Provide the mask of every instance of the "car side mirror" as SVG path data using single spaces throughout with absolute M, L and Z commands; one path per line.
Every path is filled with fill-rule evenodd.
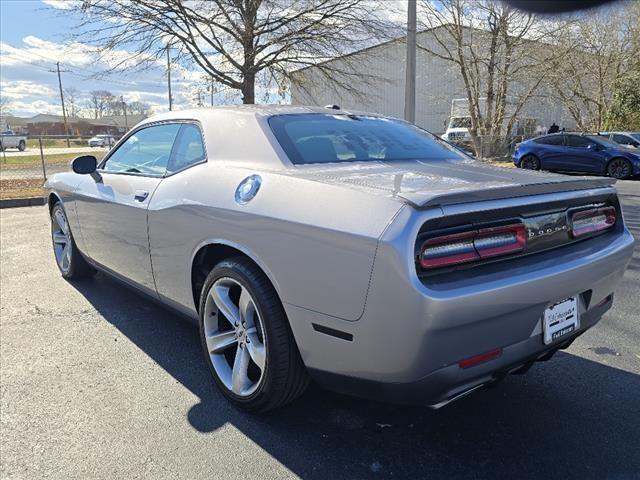
M 75 158 L 71 164 L 73 172 L 80 174 L 91 174 L 95 172 L 97 167 L 97 160 L 95 156 L 91 155 L 84 155 Z

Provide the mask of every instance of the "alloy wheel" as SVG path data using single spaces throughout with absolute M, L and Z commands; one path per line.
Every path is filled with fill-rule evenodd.
M 209 358 L 218 377 L 227 389 L 239 397 L 249 397 L 258 389 L 264 377 L 266 362 L 266 346 L 263 323 L 255 302 L 247 288 L 237 281 L 228 277 L 223 277 L 214 282 L 207 295 L 204 314 L 204 332 Z
M 71 266 L 72 254 L 72 244 L 69 226 L 63 210 L 59 208 L 55 208 L 53 212 L 51 225 L 53 245 L 55 257 L 59 267 L 64 273 L 68 272 Z
M 526 155 L 522 160 L 521 166 L 523 169 L 538 170 L 539 168 L 539 162 L 537 158 L 530 155 Z
M 609 175 L 613 177 L 618 179 L 622 179 L 628 177 L 630 173 L 630 164 L 625 160 L 620 158 L 612 160 L 608 166 L 607 171 Z

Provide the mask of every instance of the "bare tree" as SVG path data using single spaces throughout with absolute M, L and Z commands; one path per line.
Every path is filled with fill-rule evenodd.
M 498 136 L 511 131 L 521 111 L 555 67 L 564 53 L 563 48 L 557 47 L 541 48 L 541 40 L 549 41 L 550 35 L 567 27 L 567 22 L 546 23 L 533 14 L 520 11 L 498 1 L 490 0 L 422 0 L 420 21 L 429 30 L 428 41 L 421 41 L 419 48 L 438 58 L 452 63 L 462 79 L 471 122 L 470 134 L 477 153 L 480 149 L 479 135 Z
M 152 115 L 153 111 L 151 107 L 148 103 L 139 101 L 134 101 L 127 104 L 127 112 L 134 115 L 141 115 L 148 116 Z
M 640 57 L 640 30 L 636 24 L 640 14 L 640 2 L 621 2 L 620 4 L 595 11 L 581 17 L 572 28 L 565 31 L 562 39 L 564 44 L 574 46 L 553 71 L 554 95 L 570 113 L 576 122 L 579 129 L 586 131 L 596 131 L 603 128 L 607 113 L 611 109 L 614 89 L 637 64 Z
M 159 65 L 169 46 L 179 61 L 197 65 L 219 84 L 240 92 L 244 103 L 254 103 L 256 99 L 256 80 L 260 79 L 277 89 L 282 89 L 295 69 L 315 64 L 377 41 L 389 33 L 393 26 L 384 16 L 377 0 L 224 0 L 86 0 L 77 3 L 83 19 L 74 38 L 96 45 L 106 55 L 115 49 L 133 51 L 130 56 L 115 63 L 115 68 L 141 68 Z M 327 81 L 338 81 L 363 75 L 350 69 L 329 72 L 333 67 L 325 65 L 321 70 L 326 73 Z
M 111 115 L 115 116 L 124 115 L 124 111 L 126 106 L 128 108 L 121 98 L 122 97 L 111 96 L 113 97 L 109 98 L 105 110 L 105 115 Z
M 81 96 L 81 92 L 76 88 L 72 87 L 67 87 L 69 88 L 64 89 L 64 94 L 67 112 L 70 117 L 76 117 L 80 116 L 81 112 L 79 101 Z
M 10 109 L 11 103 L 7 97 L 2 95 L 0 95 L 0 115 L 4 116 L 10 114 Z
M 96 90 L 90 92 L 89 97 L 87 104 L 87 108 L 95 120 L 96 119 L 100 118 L 107 113 L 109 106 L 110 102 L 112 102 L 114 97 L 112 93 L 108 91 L 104 90 Z

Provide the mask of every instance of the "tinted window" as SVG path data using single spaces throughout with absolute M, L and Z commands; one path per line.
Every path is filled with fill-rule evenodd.
M 173 173 L 200 162 L 206 158 L 201 132 L 198 126 L 191 124 L 183 124 L 178 135 L 172 156 L 167 167 L 167 173 Z
M 465 128 L 469 129 L 472 127 L 471 118 L 467 117 L 455 117 L 450 119 L 449 128 Z
M 631 133 L 630 135 L 636 139 L 636 140 L 640 141 L 640 133 Z
M 180 124 L 165 124 L 141 129 L 132 135 L 109 157 L 103 166 L 103 170 L 113 172 L 141 173 L 146 175 L 159 176 L 164 175 L 175 138 L 181 126 Z
M 298 164 L 362 161 L 430 160 L 461 159 L 465 157 L 449 145 L 437 139 L 432 135 L 410 124 L 390 119 L 368 116 L 336 114 L 302 114 L 298 115 L 282 115 L 271 117 L 269 123 L 277 139 L 292 162 Z
M 563 145 L 564 143 L 563 135 L 552 135 L 550 136 L 540 137 L 534 140 L 537 143 L 548 145 Z
M 593 142 L 587 138 L 574 135 L 570 135 L 568 136 L 567 137 L 567 145 L 571 147 L 585 148 L 589 146 L 591 144 L 593 144 Z
M 610 147 L 619 148 L 619 144 L 618 144 L 611 140 L 605 137 L 594 135 L 586 135 L 588 136 L 583 137 L 592 141 L 589 143 L 595 143 L 605 147 Z
M 625 145 L 631 145 L 635 144 L 634 140 L 627 136 L 618 134 L 614 134 L 613 136 L 613 140 L 617 143 Z

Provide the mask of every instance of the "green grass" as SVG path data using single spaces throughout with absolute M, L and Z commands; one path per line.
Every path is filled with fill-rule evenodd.
M 67 148 L 67 141 L 64 139 L 43 139 L 42 142 L 43 148 L 56 148 L 54 147 Z M 88 139 L 70 139 L 69 143 L 71 147 L 87 147 Z M 32 139 L 27 139 L 27 148 L 39 149 L 39 140 L 36 138 Z
M 41 163 L 41 158 L 39 154 L 35 155 L 21 156 L 11 156 L 4 157 L 0 153 L 0 168 L 12 168 L 37 165 Z M 58 163 L 65 163 L 69 162 L 82 154 L 76 153 L 67 153 L 63 154 L 45 154 L 45 164 Z M 99 162 L 103 158 L 104 152 L 96 150 L 95 155 Z

